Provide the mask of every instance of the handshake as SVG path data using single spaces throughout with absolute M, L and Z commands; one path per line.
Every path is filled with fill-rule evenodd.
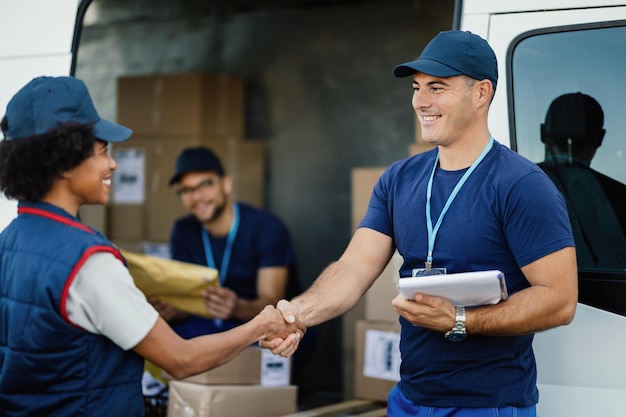
M 290 357 L 297 350 L 299 343 L 306 331 L 306 326 L 298 317 L 296 306 L 286 300 L 280 300 L 275 307 L 270 305 L 266 306 L 252 321 L 256 328 L 260 330 L 259 346 L 271 350 L 273 354 L 285 357 Z

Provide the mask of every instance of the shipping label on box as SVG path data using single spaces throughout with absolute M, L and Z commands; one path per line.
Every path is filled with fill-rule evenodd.
M 113 201 L 117 204 L 145 204 L 145 150 L 141 148 L 114 149 L 114 158 L 118 165 L 117 169 L 113 173 Z
M 283 357 L 279 355 L 274 355 L 269 349 L 262 349 L 261 368 L 261 385 L 266 386 L 285 386 L 290 384 L 290 365 L 291 359 Z
M 365 332 L 365 341 L 363 371 L 363 375 L 373 378 L 377 378 L 392 381 L 400 381 L 400 363 L 401 361 L 399 348 L 400 338 L 400 334 L 396 333 L 369 329 Z
M 361 399 L 368 399 L 376 401 L 387 401 L 388 394 L 400 378 L 399 374 L 400 356 L 399 347 L 401 327 L 398 321 L 387 322 L 359 320 L 356 324 L 356 345 L 354 397 Z

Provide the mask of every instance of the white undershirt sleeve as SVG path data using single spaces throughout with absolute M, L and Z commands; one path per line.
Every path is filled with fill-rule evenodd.
M 147 301 L 145 296 L 135 285 L 133 279 L 128 270 L 119 259 L 109 252 L 99 252 L 90 256 L 82 266 L 70 287 L 66 307 L 70 321 L 75 324 L 92 333 L 104 335 L 125 350 L 131 349 L 144 339 L 153 327 L 158 319 L 158 313 Z

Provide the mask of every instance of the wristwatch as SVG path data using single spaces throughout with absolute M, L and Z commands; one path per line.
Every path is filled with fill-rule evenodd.
M 464 340 L 467 336 L 465 323 L 466 319 L 465 307 L 459 306 L 455 306 L 456 314 L 454 327 L 450 330 L 445 333 L 445 337 L 450 341 L 456 342 Z

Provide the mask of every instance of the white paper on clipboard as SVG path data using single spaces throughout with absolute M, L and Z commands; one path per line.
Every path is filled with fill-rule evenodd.
M 490 270 L 486 271 L 480 271 L 438 275 L 400 278 L 398 282 L 398 292 L 407 299 L 414 299 L 416 293 L 420 292 L 425 294 L 443 297 L 449 299 L 454 305 L 466 307 L 491 304 L 495 304 L 508 298 L 504 273 L 498 270 Z

